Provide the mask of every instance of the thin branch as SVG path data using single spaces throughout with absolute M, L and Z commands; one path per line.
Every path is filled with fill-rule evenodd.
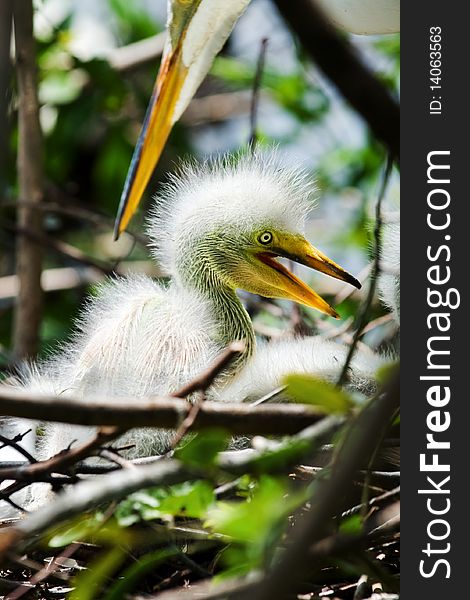
M 121 433 L 121 429 L 117 427 L 101 427 L 93 437 L 77 447 L 72 447 L 46 460 L 34 463 L 15 473 L 6 474 L 5 479 L 14 478 L 18 480 L 25 479 L 29 482 L 34 481 L 36 476 L 40 477 L 47 473 L 66 471 L 69 468 L 81 460 L 92 455 L 99 449 L 116 438 Z
M 28 227 L 17 226 L 4 224 L 4 229 L 12 232 L 18 235 L 18 240 L 24 239 L 31 241 L 37 250 L 41 247 L 49 249 L 82 265 L 92 267 L 105 275 L 109 275 L 113 273 L 113 266 L 104 262 L 93 258 L 87 255 L 77 248 L 58 239 L 54 239 L 43 233 L 37 232 Z M 30 212 L 39 213 L 35 210 Z
M 220 374 L 226 369 L 233 360 L 244 352 L 246 346 L 241 342 L 233 342 L 221 353 L 209 367 L 198 376 L 192 379 L 188 384 L 183 386 L 178 390 L 169 395 L 176 398 L 184 398 L 195 392 L 202 391 L 206 391 L 211 385 L 217 377 Z
M 268 42 L 268 38 L 263 38 L 261 41 L 253 85 L 252 92 L 250 110 L 250 135 L 248 143 L 252 150 L 254 149 L 258 141 L 257 130 L 257 125 L 259 101 L 260 90 Z
M 76 550 L 80 547 L 80 543 L 73 543 L 67 547 L 67 548 L 44 567 L 34 574 L 31 578 L 16 589 L 9 593 L 5 600 L 17 600 L 32 590 L 30 588 L 35 586 L 39 583 L 45 580 L 55 573 L 55 571 L 61 568 L 63 560 L 72 557 Z
M 163 32 L 150 37 L 109 51 L 106 57 L 111 67 L 122 74 L 150 64 L 154 65 L 161 56 L 163 51 L 167 33 Z
M 83 265 L 80 262 L 80 266 L 43 269 L 41 277 L 41 285 L 45 293 L 88 286 L 86 285 L 102 281 L 104 273 L 96 268 Z M 132 260 L 121 262 L 116 271 L 117 274 L 124 275 L 130 271 L 144 273 L 152 277 L 162 277 L 163 273 L 159 270 L 157 266 L 149 261 L 138 261 Z M 19 289 L 18 282 L 18 277 L 15 275 L 0 277 L 0 301 L 9 300 L 13 299 L 16 295 Z
M 134 464 L 130 461 L 122 457 L 116 450 L 109 448 L 105 448 L 99 451 L 99 456 L 109 461 L 110 462 L 115 464 L 122 468 L 127 469 L 132 468 L 136 468 Z
M 195 473 L 187 468 L 177 461 L 170 461 L 161 461 L 155 464 L 141 467 L 137 469 L 126 469 L 104 475 L 98 478 L 81 482 L 60 495 L 52 502 L 6 530 L 0 530 L 0 560 L 5 554 L 22 540 L 43 533 L 53 524 L 57 524 L 78 514 L 82 514 L 100 504 L 113 500 L 119 500 L 138 490 L 155 485 L 170 485 L 195 478 Z
M 42 202 L 44 194 L 42 164 L 42 137 L 39 119 L 39 106 L 37 90 L 38 84 L 35 41 L 33 35 L 33 9 L 32 0 L 23 0 L 14 3 L 14 22 L 19 100 L 18 119 L 19 136 L 18 145 L 18 166 L 20 195 L 37 204 Z M 14 314 L 14 351 L 17 360 L 36 355 L 39 342 L 39 331 L 42 309 L 42 292 L 40 282 L 42 263 L 42 255 L 40 247 L 29 238 L 22 236 L 17 241 L 16 261 L 20 287 Z M 35 234 L 40 234 L 42 227 L 42 218 L 38 211 L 22 208 L 18 212 L 18 226 L 29 230 Z
M 371 498 L 367 503 L 363 504 L 356 505 L 343 512 L 341 516 L 342 518 L 346 518 L 353 515 L 361 512 L 365 508 L 371 509 L 370 508 L 379 506 L 387 502 L 400 496 L 400 485 L 378 496 Z
M 13 200 L 6 200 L 2 202 L 2 207 L 7 208 L 11 206 L 28 208 L 47 213 L 57 214 L 67 216 L 77 220 L 89 222 L 98 227 L 104 227 L 112 229 L 113 225 L 113 218 L 73 203 L 75 199 L 70 199 L 61 194 L 61 190 L 51 185 L 46 186 L 46 196 L 51 195 L 63 197 L 64 202 L 47 200 L 39 204 L 26 200 L 21 199 Z M 130 236 L 140 245 L 146 248 L 148 247 L 149 241 L 145 235 L 134 232 L 125 232 Z M 67 200 L 67 204 L 63 203 Z
M 358 57 L 345 37 L 341 36 L 328 21 L 313 0 L 298 0 L 294 1 L 274 0 L 276 6 L 283 17 L 299 38 L 303 46 L 312 59 L 358 113 L 362 115 L 377 138 L 383 143 L 394 160 L 398 160 L 400 153 L 400 120 L 399 107 L 386 88 L 369 70 Z
M 19 442 L 21 442 L 25 436 L 31 432 L 31 428 L 25 432 L 17 435 L 13 438 L 8 438 L 0 433 L 0 442 L 3 444 L 0 446 L 0 450 L 6 447 L 10 447 L 17 451 L 18 453 L 22 455 L 27 459 L 29 463 L 33 463 L 37 462 L 35 458 L 25 449 L 21 446 Z
M 347 373 L 361 336 L 363 332 L 374 297 L 378 278 L 380 276 L 381 254 L 382 250 L 381 241 L 382 220 L 381 211 L 382 203 L 387 187 L 393 165 L 392 159 L 389 155 L 384 171 L 376 205 L 376 215 L 374 231 L 374 259 L 369 280 L 369 286 L 367 295 L 360 309 L 356 322 L 355 331 L 352 342 L 349 347 L 348 353 L 337 383 L 339 387 L 346 381 Z

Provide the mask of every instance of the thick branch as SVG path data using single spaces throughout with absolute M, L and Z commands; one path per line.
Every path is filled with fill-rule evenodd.
M 0 3 L 0 194 L 4 193 L 7 186 L 7 158 L 9 154 L 9 148 L 10 142 L 9 131 L 8 108 L 10 97 L 11 59 L 10 54 L 10 50 L 13 4 L 12 0 L 2 0 Z
M 12 391 L 3 387 L 0 391 L 0 413 L 4 415 L 58 422 L 93 426 L 102 425 L 116 426 L 129 428 L 144 427 L 177 428 L 187 416 L 192 406 L 187 401 L 168 397 L 157 397 L 139 398 L 138 402 L 133 398 L 109 399 L 105 401 L 85 402 L 71 398 L 35 395 L 24 391 Z M 323 416 L 311 408 L 300 405 L 281 404 L 263 405 L 256 407 L 241 403 L 221 403 L 208 401 L 202 405 L 192 429 L 199 430 L 216 427 L 224 428 L 234 434 L 243 435 L 263 434 L 267 435 L 292 434 L 320 420 Z
M 35 49 L 35 42 L 33 36 L 33 11 L 32 0 L 20 0 L 14 3 L 14 20 L 19 101 L 18 117 L 19 123 L 18 157 L 19 191 L 21 197 L 29 198 L 32 203 L 40 203 L 43 198 L 42 148 L 42 137 L 39 120 L 39 107 L 37 91 L 37 71 Z M 17 271 L 20 282 L 20 288 L 14 316 L 14 351 L 17 359 L 35 355 L 38 349 L 42 304 L 42 292 L 40 282 L 42 258 L 41 248 L 32 240 L 20 235 L 17 241 Z M 20 228 L 25 228 L 39 235 L 42 227 L 41 215 L 38 211 L 21 207 L 18 211 L 18 223 Z
M 339 35 L 324 17 L 321 11 L 312 0 L 274 0 L 279 11 L 289 25 L 299 38 L 305 49 L 315 63 L 335 85 L 343 96 L 366 121 L 377 138 L 385 145 L 393 159 L 399 160 L 400 124 L 399 106 L 388 91 L 365 66 L 356 55 L 347 40 Z

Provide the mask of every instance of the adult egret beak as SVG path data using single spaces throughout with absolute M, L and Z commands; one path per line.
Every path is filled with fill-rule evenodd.
M 235 23 L 251 0 L 236 0 L 229 2 L 218 0 L 170 0 L 167 30 L 168 36 L 158 75 L 144 121 L 134 152 L 121 197 L 115 223 L 114 234 L 116 240 L 125 229 L 136 210 L 174 124 L 184 111 L 209 70 L 216 55 L 221 49 L 231 32 Z

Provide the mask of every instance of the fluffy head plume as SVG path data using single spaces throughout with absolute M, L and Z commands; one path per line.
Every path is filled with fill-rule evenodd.
M 249 231 L 257 227 L 271 226 L 298 232 L 303 230 L 305 218 L 313 204 L 312 197 L 315 188 L 310 176 L 303 169 L 282 166 L 277 152 L 262 153 L 227 155 L 201 163 L 185 162 L 156 196 L 154 208 L 148 220 L 148 231 L 154 255 L 161 265 L 170 273 L 174 273 L 177 255 L 179 248 L 186 250 L 192 239 L 199 238 L 221 227 L 236 227 L 243 231 Z

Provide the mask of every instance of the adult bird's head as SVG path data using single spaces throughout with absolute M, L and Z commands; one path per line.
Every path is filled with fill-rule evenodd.
M 205 294 L 213 295 L 228 290 L 241 289 L 267 297 L 288 299 L 314 308 L 333 317 L 339 316 L 330 305 L 278 260 L 284 258 L 299 263 L 360 288 L 360 284 L 355 278 L 313 246 L 304 236 L 305 217 L 312 206 L 312 186 L 305 174 L 298 169 L 281 167 L 275 153 L 228 157 L 210 163 L 183 166 L 179 175 L 175 176 L 157 200 L 155 209 L 149 220 L 149 231 L 157 258 L 176 280 Z

